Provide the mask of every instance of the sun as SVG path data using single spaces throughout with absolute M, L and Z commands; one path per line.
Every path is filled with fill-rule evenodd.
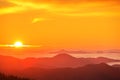
M 14 43 L 14 47 L 23 47 L 23 43 L 19 41 L 18 41 Z

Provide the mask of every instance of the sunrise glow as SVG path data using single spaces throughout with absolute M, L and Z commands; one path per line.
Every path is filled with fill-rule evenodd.
M 107 80 L 120 80 L 120 22 L 120 0 L 0 0 L 0 80 Z
M 23 47 L 23 43 L 19 41 L 18 41 L 14 43 L 14 47 Z
M 120 47 L 120 23 L 120 4 L 119 6 L 120 1 L 118 0 L 0 0 L 0 25 L 1 23 L 0 32 L 0 38 L 1 36 L 0 43 L 0 47 L 5 47 L 11 48 L 16 50 L 20 48 L 21 50 L 29 48 L 39 48 L 43 51 L 56 50 L 62 49 L 83 50 L 98 50 L 115 49 L 119 49 Z M 30 56 L 28 55 L 33 56 L 32 54 L 26 53 L 24 55 Z M 38 56 L 42 54 L 40 54 L 33 54 Z

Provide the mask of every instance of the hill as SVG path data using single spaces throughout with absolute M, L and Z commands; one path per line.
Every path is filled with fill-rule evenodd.
M 104 63 L 100 63 L 102 64 L 90 64 L 83 67 L 75 68 L 63 68 L 49 69 L 33 68 L 32 68 L 25 70 L 24 70 L 23 74 L 24 72 L 23 76 L 32 78 L 38 80 L 120 80 L 120 69 L 115 67 L 110 66 Z
M 51 58 L 33 58 L 19 59 L 14 57 L 8 56 L 4 56 L 0 55 L 0 71 L 5 72 L 13 72 L 17 70 L 22 70 L 30 68 L 44 68 L 48 69 L 59 68 L 69 68 L 67 67 L 72 68 L 81 67 L 86 65 L 89 64 L 97 64 L 102 63 L 115 62 L 119 62 L 120 60 L 111 59 L 102 57 L 94 58 L 77 58 L 72 56 L 68 54 L 59 54 Z

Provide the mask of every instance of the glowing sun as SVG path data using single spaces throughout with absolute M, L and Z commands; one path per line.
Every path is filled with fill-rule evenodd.
M 18 41 L 14 43 L 14 47 L 23 47 L 23 43 L 19 41 Z

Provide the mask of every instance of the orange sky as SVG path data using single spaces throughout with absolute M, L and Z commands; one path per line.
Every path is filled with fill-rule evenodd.
M 120 1 L 118 0 L 67 0 L 0 0 L 0 44 L 9 44 L 13 43 L 17 40 L 20 40 L 25 44 L 40 45 L 47 46 L 59 49 L 63 48 L 68 49 L 111 49 L 120 48 Z

